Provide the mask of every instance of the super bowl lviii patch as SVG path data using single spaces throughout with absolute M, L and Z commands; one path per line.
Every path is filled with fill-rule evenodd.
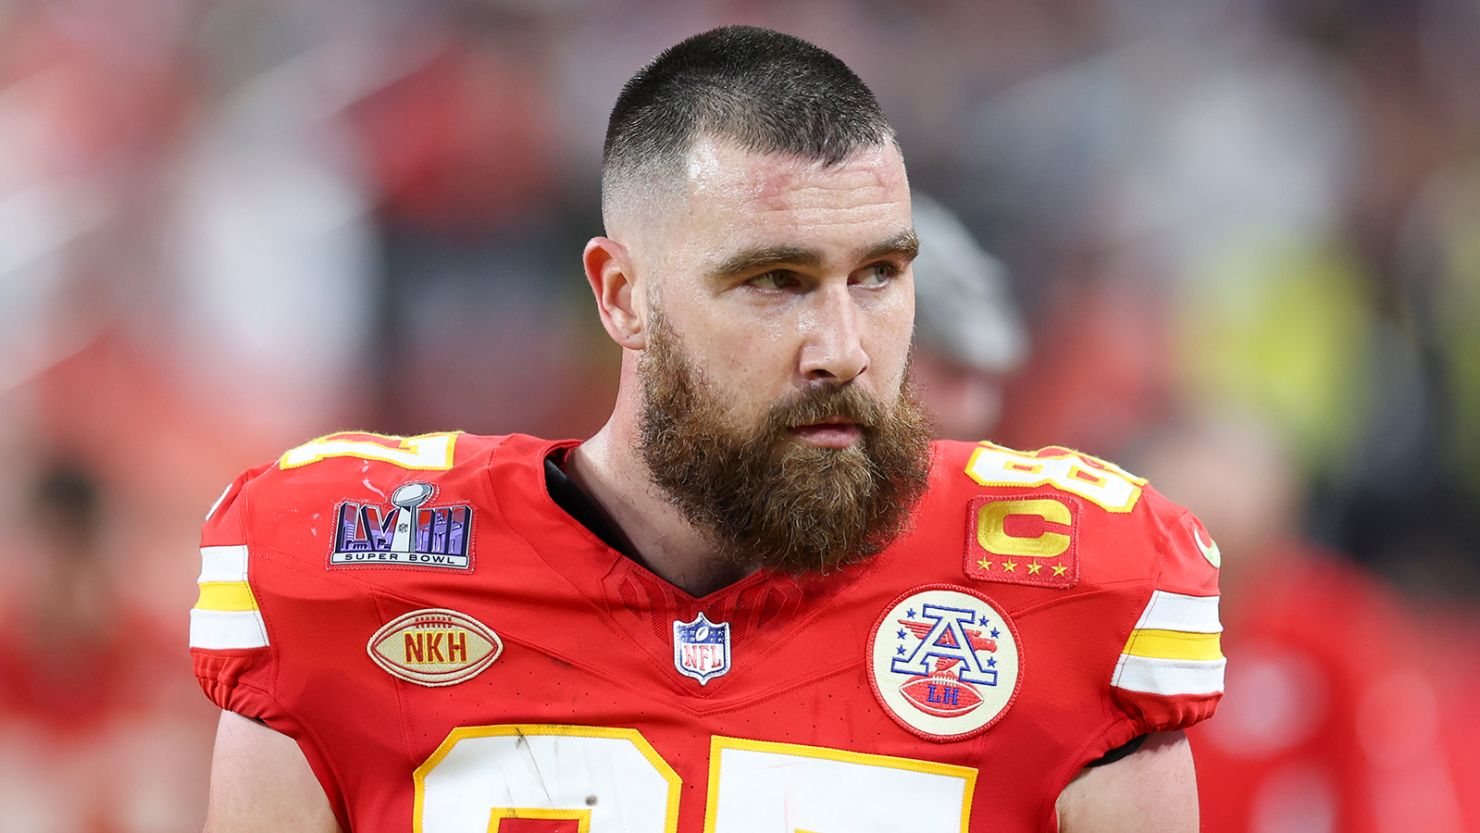
M 399 679 L 429 687 L 447 686 L 468 680 L 489 667 L 503 651 L 502 642 L 494 631 L 470 616 L 454 610 L 435 608 L 409 612 L 387 623 L 370 638 L 367 648 L 370 658 L 381 668 Z
M 1005 713 L 1016 696 L 1023 667 L 1017 633 L 1011 621 L 986 597 L 964 588 L 947 585 L 932 585 L 913 590 L 896 599 L 883 613 L 871 633 L 869 648 L 870 682 L 880 703 L 895 721 L 917 736 L 934 741 L 955 741 L 983 732 Z
M 1080 512 L 1079 499 L 1061 494 L 1041 494 L 1007 498 L 977 497 L 968 505 L 964 572 L 970 579 L 1065 589 L 1073 587 L 1080 577 L 1077 556 L 1077 524 Z
M 338 507 L 334 531 L 334 546 L 328 563 L 332 567 L 357 566 L 416 567 L 468 570 L 471 566 L 470 545 L 473 510 L 470 505 L 427 506 L 435 494 L 435 486 L 414 480 L 401 485 L 390 493 L 389 505 L 345 501 Z
M 674 621 L 674 667 L 682 674 L 697 680 L 702 686 L 714 678 L 727 674 L 731 667 L 731 650 L 730 627 L 729 623 L 711 623 L 702 611 L 692 622 Z

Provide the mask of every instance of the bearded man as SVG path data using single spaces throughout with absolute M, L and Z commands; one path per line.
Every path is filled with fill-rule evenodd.
M 237 478 L 213 508 L 203 533 L 201 591 L 190 625 L 196 675 L 222 713 L 213 767 L 208 831 L 666 832 L 1196 830 L 1195 784 L 1181 729 L 1210 715 L 1220 695 L 1215 546 L 1193 518 L 1121 468 L 1063 448 L 1021 453 L 990 444 L 932 443 L 908 379 L 916 242 L 905 169 L 895 137 L 868 88 L 832 54 L 781 33 L 735 26 L 695 36 L 666 51 L 627 82 L 610 118 L 603 168 L 603 235 L 588 242 L 582 259 L 603 325 L 623 352 L 620 392 L 609 422 L 585 442 L 443 433 L 404 438 L 352 433 L 321 437 Z

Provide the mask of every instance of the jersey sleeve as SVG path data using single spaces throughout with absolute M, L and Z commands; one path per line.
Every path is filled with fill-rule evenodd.
M 1218 571 L 1221 560 L 1217 545 L 1191 512 L 1168 502 L 1148 489 L 1152 513 L 1150 544 L 1157 560 L 1151 591 L 1117 660 L 1111 683 L 1113 697 L 1141 733 L 1178 730 L 1211 717 L 1222 695 L 1225 664 L 1220 645 Z
M 248 539 L 247 490 L 268 465 L 247 471 L 230 484 L 212 508 L 203 527 L 200 546 L 201 566 L 198 598 L 190 613 L 189 645 L 197 678 L 207 697 L 222 709 L 260 720 L 269 720 L 277 717 L 273 699 L 271 639 L 254 584 L 253 550 Z

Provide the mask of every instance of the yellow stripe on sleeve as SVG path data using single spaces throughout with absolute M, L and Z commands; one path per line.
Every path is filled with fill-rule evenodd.
M 195 610 L 204 610 L 230 612 L 239 611 L 258 611 L 258 605 L 247 582 L 243 581 L 200 582 L 199 596 L 195 606 Z
M 1222 660 L 1219 633 L 1196 633 L 1157 629 L 1138 629 L 1133 630 L 1122 653 L 1126 655 L 1157 659 L 1182 660 Z

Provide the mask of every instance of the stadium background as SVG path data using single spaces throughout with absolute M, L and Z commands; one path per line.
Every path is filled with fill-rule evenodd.
M 901 135 L 913 182 L 959 212 L 1006 268 L 1032 346 L 991 437 L 1018 448 L 1063 443 L 1119 461 L 1202 514 L 1224 550 L 1230 677 L 1226 707 L 1199 737 L 1207 830 L 1480 831 L 1480 624 L 1480 325 L 1480 6 L 1471 0 L 892 2 L 209 2 L 194 0 L 0 0 L 0 554 L 0 828 L 15 833 L 197 830 L 202 816 L 214 711 L 195 689 L 184 647 L 199 518 L 234 473 L 308 437 L 348 427 L 406 434 L 442 428 L 581 436 L 599 426 L 613 395 L 617 352 L 600 331 L 579 270 L 580 244 L 599 229 L 597 168 L 606 112 L 623 78 L 663 47 L 716 24 L 747 21 L 791 31 L 835 51 L 872 86 Z

